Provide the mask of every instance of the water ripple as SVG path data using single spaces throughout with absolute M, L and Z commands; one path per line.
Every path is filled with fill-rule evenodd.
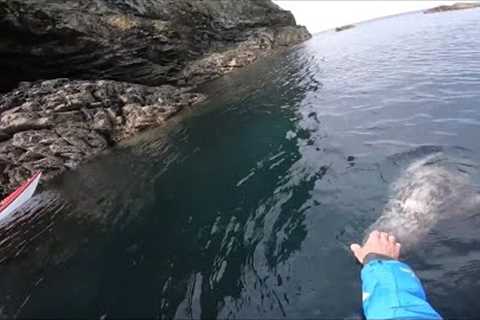
M 175 118 L 163 128 L 145 132 L 90 163 L 51 182 L 48 191 L 38 194 L 25 209 L 0 224 L 0 317 L 169 318 L 361 318 L 359 270 L 349 253 L 348 244 L 361 239 L 365 231 L 383 212 L 395 183 L 413 164 L 423 160 L 425 167 L 441 166 L 451 174 L 468 177 L 474 194 L 480 192 L 479 118 L 480 50 L 478 32 L 480 9 L 434 15 L 410 14 L 360 24 L 345 33 L 325 32 L 306 43 L 263 60 L 199 88 L 211 98 L 196 109 Z M 423 279 L 431 301 L 446 318 L 476 317 L 480 311 L 475 299 L 478 290 L 480 211 L 473 210 L 452 216 L 447 213 L 427 228 L 429 232 L 405 257 Z

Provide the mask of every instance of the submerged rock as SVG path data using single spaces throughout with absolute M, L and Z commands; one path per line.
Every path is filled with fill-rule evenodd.
M 24 83 L 17 89 L 0 98 L 0 131 L 2 140 L 0 144 L 0 183 L 6 190 L 10 190 L 16 186 L 34 171 L 41 170 L 47 179 L 67 169 L 75 168 L 79 163 L 96 155 L 111 145 L 144 129 L 162 124 L 170 117 L 186 106 L 190 106 L 204 99 L 203 95 L 184 91 L 168 85 L 153 87 L 107 80 L 93 81 L 86 81 L 62 79 L 56 79 L 33 83 Z
M 436 13 L 448 11 L 459 10 L 469 9 L 476 8 L 480 7 L 480 3 L 456 3 L 452 5 L 443 5 L 428 9 L 424 11 L 425 14 Z

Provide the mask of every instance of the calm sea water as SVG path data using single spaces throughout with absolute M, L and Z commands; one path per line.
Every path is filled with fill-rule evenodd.
M 3 224 L 0 239 L 0 315 L 6 317 L 68 317 L 249 318 L 361 318 L 360 269 L 348 251 L 349 242 L 361 240 L 365 229 L 378 217 L 390 196 L 389 187 L 408 165 L 431 154 L 441 153 L 447 163 L 469 175 L 478 190 L 480 155 L 480 9 L 431 15 L 413 14 L 361 24 L 349 31 L 321 33 L 305 44 L 202 87 L 212 98 L 183 117 L 178 117 L 165 128 L 150 131 L 53 182 L 47 190 L 36 196 L 25 211 Z M 404 257 L 422 279 L 432 303 L 446 317 L 477 317 L 480 307 L 476 300 L 480 291 L 480 214 L 471 216 L 445 216 L 415 248 Z

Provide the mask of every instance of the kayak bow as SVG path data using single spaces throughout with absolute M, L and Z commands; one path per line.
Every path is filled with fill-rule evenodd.
M 24 204 L 32 197 L 38 185 L 41 176 L 41 172 L 37 172 L 29 179 L 13 192 L 0 202 L 0 218 L 3 218 L 22 206 Z

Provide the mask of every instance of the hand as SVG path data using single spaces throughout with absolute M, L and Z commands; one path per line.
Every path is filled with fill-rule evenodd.
M 370 234 L 366 242 L 363 247 L 356 243 L 351 245 L 350 247 L 353 253 L 359 262 L 363 264 L 364 259 L 369 253 L 373 253 L 382 255 L 390 257 L 394 259 L 398 259 L 400 254 L 400 249 L 401 245 L 396 240 L 394 236 L 387 233 L 374 230 Z

